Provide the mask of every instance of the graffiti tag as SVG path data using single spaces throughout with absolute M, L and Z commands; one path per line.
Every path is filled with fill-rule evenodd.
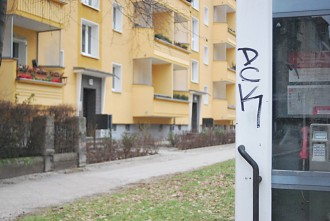
M 257 58 L 258 56 L 258 51 L 254 49 L 250 48 L 237 48 L 239 49 L 237 50 L 242 52 L 246 60 L 247 61 L 243 64 L 244 68 L 240 71 L 239 75 L 242 80 L 243 81 L 250 82 L 256 84 L 256 85 L 251 91 L 244 95 L 243 94 L 243 87 L 241 83 L 238 84 L 238 88 L 240 97 L 241 109 L 244 113 L 245 109 L 244 103 L 254 100 L 258 99 L 257 114 L 257 128 L 260 128 L 260 119 L 262 106 L 263 96 L 262 94 L 258 95 L 255 95 L 255 91 L 256 91 L 259 85 L 258 85 L 261 79 L 257 78 L 252 78 L 248 76 L 248 71 L 252 71 L 256 73 L 259 73 L 259 69 L 257 67 L 253 67 L 252 64 Z

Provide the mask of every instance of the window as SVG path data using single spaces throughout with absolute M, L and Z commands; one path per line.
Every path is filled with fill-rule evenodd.
M 192 2 L 191 3 L 193 8 L 197 10 L 199 10 L 199 0 L 192 0 Z
M 192 74 L 191 81 L 195 83 L 198 83 L 198 61 L 193 60 L 192 63 Z
M 122 90 L 122 65 L 118 64 L 113 64 L 112 69 L 113 74 L 114 76 L 113 75 L 112 86 L 112 90 L 116 92 L 121 92 Z
M 207 7 L 205 7 L 204 10 L 204 24 L 208 26 L 209 24 L 209 11 Z
M 208 86 L 204 86 L 204 93 L 205 91 L 204 98 L 204 105 L 207 105 L 208 103 Z
M 84 55 L 93 57 L 97 58 L 99 55 L 99 28 L 98 24 L 86 20 L 82 20 L 82 25 L 81 30 L 82 28 L 81 39 L 81 53 Z
M 208 48 L 207 46 L 204 46 L 204 64 L 208 65 L 209 61 Z
M 192 50 L 197 51 L 199 50 L 199 23 L 197 19 L 195 18 L 193 18 L 192 21 Z
M 93 8 L 98 9 L 99 9 L 99 0 L 81 0 L 82 3 Z
M 121 6 L 118 4 L 114 3 L 113 6 L 113 29 L 119 32 L 122 32 L 123 28 L 123 21 L 122 6 Z

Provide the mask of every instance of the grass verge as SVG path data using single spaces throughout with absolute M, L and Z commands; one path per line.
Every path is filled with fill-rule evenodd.
M 42 210 L 37 213 L 18 218 L 18 220 L 30 221 L 45 220 L 60 220 L 64 221 L 79 220 L 94 220 L 103 221 L 110 220 L 112 221 L 135 220 L 210 220 L 229 221 L 234 220 L 234 178 L 235 172 L 234 159 L 223 163 L 217 164 L 194 171 L 169 176 L 141 183 L 135 184 L 131 187 L 125 188 L 114 194 L 104 194 L 100 196 L 91 197 L 79 200 L 72 203 L 57 207 Z

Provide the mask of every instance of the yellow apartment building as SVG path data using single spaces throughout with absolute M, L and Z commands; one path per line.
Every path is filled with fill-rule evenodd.
M 123 132 L 137 132 L 145 129 L 154 136 L 166 137 L 170 131 L 199 131 L 205 125 L 233 126 L 235 122 L 235 88 L 236 68 L 235 61 L 236 39 L 235 35 L 236 27 L 236 1 L 231 0 L 65 0 L 8 0 L 6 25 L 2 65 L 0 71 L 0 97 L 14 102 L 28 102 L 45 105 L 66 104 L 74 106 L 77 111 L 77 115 L 86 117 L 89 135 L 95 128 L 95 118 L 100 114 L 111 115 L 113 137 L 119 138 Z M 97 130 L 97 136 L 103 136 L 108 130 Z

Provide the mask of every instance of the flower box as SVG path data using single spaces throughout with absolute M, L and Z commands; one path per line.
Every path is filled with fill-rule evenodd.
M 50 82 L 55 83 L 62 84 L 66 83 L 66 77 L 62 77 L 64 73 L 61 74 L 57 72 L 48 71 L 48 72 L 40 68 L 35 68 L 37 67 L 31 68 L 30 68 L 27 66 L 19 66 L 17 69 L 17 73 L 16 77 L 19 81 L 21 79 L 35 81 Z

